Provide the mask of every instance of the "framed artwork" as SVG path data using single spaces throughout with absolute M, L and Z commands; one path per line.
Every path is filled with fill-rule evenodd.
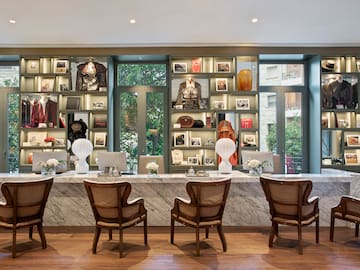
M 188 165 L 198 165 L 199 163 L 199 161 L 197 157 L 188 157 Z
M 199 146 L 203 145 L 201 143 L 201 138 L 199 137 L 192 137 L 190 140 L 190 146 L 196 147 Z
M 228 83 L 227 78 L 216 78 L 216 85 L 215 87 L 216 91 L 228 91 Z
M 347 142 L 347 146 L 360 146 L 360 135 L 348 135 L 346 136 Z
M 54 88 L 54 78 L 42 78 L 41 81 L 41 86 L 40 91 L 43 92 L 52 92 Z
M 69 88 L 67 84 L 60 84 L 59 86 L 59 90 L 63 92 L 65 91 L 69 91 Z
M 94 146 L 97 147 L 105 147 L 106 145 L 106 133 L 104 132 L 99 132 L 94 134 Z
M 174 63 L 173 64 L 173 72 L 176 73 L 186 73 L 187 71 L 187 63 L 183 63 L 178 62 Z
M 245 99 L 239 98 L 240 99 L 236 99 L 236 110 L 249 110 L 250 108 L 250 103 L 249 99 Z
M 39 73 L 40 69 L 39 71 L 39 60 L 28 60 L 26 64 L 26 72 L 29 73 Z
M 177 147 L 187 147 L 188 145 L 188 134 L 185 132 L 178 132 L 174 133 L 174 146 Z
M 95 115 L 94 118 L 94 122 L 93 127 L 96 128 L 107 128 L 107 116 L 105 115 Z
M 345 164 L 348 165 L 357 165 L 358 163 L 358 158 L 357 153 L 347 152 L 344 153 Z
M 67 72 L 68 66 L 68 62 L 67 60 L 57 59 L 55 60 L 54 61 L 54 73 L 59 73 L 63 74 Z
M 66 104 L 66 110 L 79 110 L 80 108 L 80 97 L 67 97 Z
M 216 68 L 216 72 L 222 72 L 227 73 L 231 72 L 231 62 L 216 62 L 215 66 Z
M 204 161 L 204 165 L 210 166 L 215 165 L 215 161 L 213 157 L 205 157 Z
M 176 149 L 171 151 L 172 159 L 172 164 L 177 165 L 181 164 L 183 161 L 183 151 L 181 150 Z
M 213 104 L 214 109 L 225 109 L 225 102 L 223 101 L 214 101 Z
M 251 146 L 255 146 L 256 144 L 256 136 L 252 134 L 244 134 L 243 141 L 245 145 Z

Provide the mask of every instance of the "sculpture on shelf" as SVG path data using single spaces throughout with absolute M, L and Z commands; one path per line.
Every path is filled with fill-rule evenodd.
M 89 156 L 93 149 L 93 145 L 92 144 L 89 140 L 85 139 L 76 139 L 72 145 L 72 151 L 76 156 L 78 159 L 75 165 L 75 169 L 76 173 L 87 173 L 89 170 L 89 166 L 86 160 L 87 157 Z
M 231 164 L 229 159 L 231 155 L 235 152 L 236 148 L 235 143 L 232 139 L 226 138 L 222 138 L 218 140 L 217 141 L 215 145 L 215 150 L 217 154 L 221 157 L 221 161 L 219 165 L 218 169 L 220 173 L 231 173 L 232 171 L 232 164 Z

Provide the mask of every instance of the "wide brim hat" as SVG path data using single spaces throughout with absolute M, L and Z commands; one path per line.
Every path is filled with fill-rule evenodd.
M 335 71 L 336 65 L 334 61 L 328 60 L 323 60 L 322 62 L 321 60 L 321 65 L 322 71 L 332 72 Z

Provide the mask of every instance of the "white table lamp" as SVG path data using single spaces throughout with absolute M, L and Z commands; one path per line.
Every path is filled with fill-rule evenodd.
M 73 143 L 71 147 L 72 148 L 72 152 L 75 154 L 78 159 L 77 163 L 75 165 L 75 169 L 76 173 L 88 173 L 89 171 L 89 166 L 86 160 L 86 159 L 91 153 L 93 149 L 93 146 L 91 142 L 87 139 L 78 139 L 73 142 Z
M 218 167 L 219 172 L 222 173 L 231 173 L 232 171 L 232 166 L 229 160 L 230 156 L 235 152 L 236 148 L 235 143 L 232 139 L 226 138 L 222 138 L 218 140 L 217 141 L 215 145 L 215 150 L 217 154 L 221 157 L 221 161 Z

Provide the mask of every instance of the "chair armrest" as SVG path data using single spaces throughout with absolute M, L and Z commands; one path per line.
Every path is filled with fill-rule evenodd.
M 309 204 L 318 203 L 319 199 L 319 196 L 314 196 L 310 198 L 309 197 L 308 202 Z
M 141 197 L 136 198 L 132 199 L 134 200 L 128 201 L 128 205 L 130 205 L 138 203 L 144 203 L 144 199 Z
M 175 199 L 175 203 L 177 203 L 190 204 L 191 201 L 189 199 L 185 199 L 181 197 L 176 197 Z

